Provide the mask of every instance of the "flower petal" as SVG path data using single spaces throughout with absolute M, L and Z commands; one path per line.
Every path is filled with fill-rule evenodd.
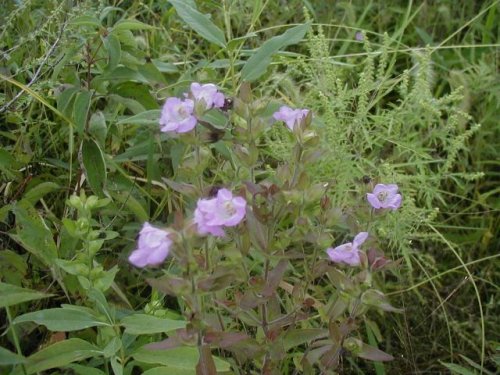
M 353 248 L 356 249 L 362 244 L 365 242 L 369 235 L 369 233 L 367 232 L 359 232 L 355 237 L 353 241 Z
M 376 195 L 372 193 L 367 193 L 366 197 L 371 206 L 376 209 L 380 209 L 382 207 L 381 203 Z

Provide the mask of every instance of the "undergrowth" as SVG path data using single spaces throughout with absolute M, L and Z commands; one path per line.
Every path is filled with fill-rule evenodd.
M 241 67 L 264 41 L 284 32 L 287 24 L 311 24 L 304 42 L 276 52 L 266 72 L 253 83 L 253 93 L 263 113 L 270 115 L 279 102 L 298 108 L 310 108 L 314 114 L 312 127 L 319 137 L 318 159 L 307 167 L 313 183 L 327 181 L 325 188 L 342 229 L 361 226 L 354 212 L 361 209 L 359 201 L 376 183 L 397 183 L 405 200 L 397 215 L 367 215 L 370 229 L 386 246 L 386 253 L 401 266 L 373 281 L 403 313 L 365 316 L 360 334 L 371 346 L 381 345 L 396 358 L 391 362 L 369 364 L 346 355 L 342 366 L 344 373 L 495 373 L 499 365 L 498 320 L 499 248 L 498 158 L 499 138 L 498 22 L 499 2 L 395 2 L 388 10 L 380 1 L 337 3 L 317 1 L 255 1 L 196 1 L 199 10 L 208 14 L 233 44 L 226 50 L 208 42 L 180 20 L 171 4 L 156 1 L 70 2 L 28 0 L 23 2 L 5 1 L 0 16 L 0 194 L 0 282 L 54 294 L 50 299 L 22 303 L 2 310 L 2 348 L 28 356 L 62 338 L 33 324 L 25 326 L 11 324 L 16 315 L 66 304 L 100 303 L 99 296 L 84 297 L 76 277 L 60 264 L 40 256 L 39 243 L 56 248 L 60 258 L 73 261 L 88 244 L 74 233 L 82 214 L 103 239 L 101 252 L 95 259 L 93 281 L 110 287 L 105 299 L 114 310 L 142 310 L 147 314 L 178 319 L 184 306 L 144 284 L 141 272 L 131 272 L 125 261 L 142 220 L 174 223 L 175 211 L 192 209 L 179 184 L 212 186 L 249 178 L 252 172 L 234 168 L 227 143 L 210 138 L 197 156 L 180 143 L 156 132 L 156 119 L 129 120 L 147 111 L 156 110 L 166 97 L 181 95 L 192 81 L 217 82 L 228 96 L 236 97 L 242 83 Z M 255 180 L 276 179 L 278 169 L 292 159 L 294 143 L 286 127 L 271 126 L 256 143 L 262 155 Z M 70 206 L 65 201 L 83 191 L 110 199 L 87 211 Z M 102 149 L 105 173 L 89 177 L 82 159 Z M 87 330 L 79 337 L 102 345 L 107 335 Z M 325 297 L 332 291 L 323 278 L 310 289 Z M 109 37 L 109 31 L 126 18 L 143 22 L 117 30 Z M 110 360 L 105 365 L 89 360 L 89 366 L 103 366 L 108 373 L 119 371 Z M 292 354 L 281 370 L 292 374 L 296 359 Z M 282 298 L 280 308 L 294 310 L 293 299 Z M 297 268 L 293 277 L 298 280 L 307 271 Z

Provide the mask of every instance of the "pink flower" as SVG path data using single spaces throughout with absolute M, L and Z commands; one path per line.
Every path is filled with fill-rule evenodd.
M 183 133 L 191 131 L 195 127 L 197 120 L 193 113 L 194 107 L 194 102 L 189 99 L 182 100 L 176 97 L 172 97 L 167 99 L 163 107 L 160 120 L 161 132 L 168 132 Z
M 369 234 L 366 232 L 359 232 L 355 237 L 352 243 L 343 244 L 334 248 L 328 248 L 327 253 L 332 261 L 338 263 L 342 263 L 353 266 L 356 266 L 360 264 L 360 258 L 359 254 L 358 247 L 365 242 Z
M 194 215 L 194 221 L 197 225 L 199 235 L 211 234 L 220 237 L 225 235 L 223 227 L 230 227 L 235 226 L 241 222 L 245 216 L 246 212 L 246 201 L 241 197 L 233 197 L 232 193 L 226 189 L 220 189 L 217 194 L 217 197 L 210 199 L 202 199 L 198 200 L 196 209 Z
M 147 222 L 145 222 L 139 234 L 138 244 L 137 249 L 132 252 L 128 259 L 130 263 L 137 267 L 155 266 L 161 264 L 168 255 L 173 242 L 169 237 L 169 232 L 152 226 Z
M 373 208 L 378 209 L 388 208 L 394 210 L 398 209 L 401 205 L 402 197 L 400 194 L 397 194 L 399 187 L 395 184 L 390 184 L 386 185 L 382 184 L 377 184 L 373 190 L 373 192 L 367 194 L 367 199 L 370 204 Z
M 206 106 L 206 110 L 213 108 L 220 108 L 224 106 L 225 97 L 220 91 L 219 93 L 217 86 L 213 84 L 206 84 L 202 85 L 195 82 L 191 84 L 191 92 L 196 101 L 204 101 Z
M 287 106 L 282 106 L 279 110 L 273 114 L 274 119 L 285 122 L 288 128 L 293 131 L 296 124 L 305 118 L 308 114 L 310 110 L 304 109 L 293 109 Z

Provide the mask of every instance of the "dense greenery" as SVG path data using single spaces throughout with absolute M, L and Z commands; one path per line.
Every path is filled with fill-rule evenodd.
M 0 18 L 0 312 L 0 373 L 154 374 L 223 373 L 317 373 L 398 374 L 421 373 L 494 374 L 500 366 L 499 278 L 499 105 L 498 45 L 500 1 L 315 1 L 223 0 L 119 1 L 3 0 Z M 244 225 L 230 232 L 230 240 L 187 238 L 161 268 L 134 269 L 127 260 L 144 221 L 171 227 L 185 236 L 198 198 L 211 196 L 222 185 L 247 198 L 251 206 Z M 167 97 L 183 97 L 192 82 L 214 82 L 233 103 L 222 110 L 205 112 L 194 135 L 176 136 L 158 131 L 160 109 Z M 383 272 L 355 271 L 328 263 L 323 249 L 349 241 L 366 227 L 391 264 Z M 366 208 L 365 194 L 377 183 L 398 183 L 404 200 L 396 212 L 375 213 Z M 293 132 L 270 116 L 282 105 L 312 110 L 299 131 Z M 167 338 L 174 349 L 155 351 L 144 346 Z

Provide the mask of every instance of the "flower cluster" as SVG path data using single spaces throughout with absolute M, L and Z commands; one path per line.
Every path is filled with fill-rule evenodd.
M 167 98 L 162 110 L 160 120 L 160 129 L 162 132 L 185 133 L 193 130 L 196 125 L 198 120 L 195 114 L 196 103 L 202 103 L 202 107 L 206 110 L 223 107 L 225 99 L 223 95 L 214 84 L 200 84 L 195 82 L 191 84 L 190 93 L 184 94 L 185 98 L 184 100 L 174 97 Z
M 200 84 L 195 82 L 191 84 L 190 91 L 183 100 L 175 97 L 167 99 L 163 108 L 160 119 L 161 131 L 166 132 L 184 133 L 190 131 L 195 127 L 198 120 L 195 114 L 196 107 L 206 110 L 223 107 L 225 99 L 223 95 L 214 84 Z M 235 227 L 244 219 L 246 212 L 246 200 L 241 197 L 234 197 L 231 191 L 225 188 L 218 190 L 216 197 L 209 199 L 199 199 L 194 214 L 194 221 L 199 235 L 210 235 L 221 237 L 225 235 L 224 227 Z M 173 242 L 169 236 L 170 232 L 152 227 L 149 223 L 145 223 L 139 235 L 138 248 L 130 255 L 129 260 L 132 264 L 138 267 L 144 267 L 148 265 L 158 265 L 167 257 Z M 369 236 L 369 232 L 359 232 L 352 241 L 326 250 L 331 261 L 355 267 L 361 263 L 360 252 L 359 248 Z M 397 184 L 377 184 L 371 193 L 366 194 L 367 201 L 375 209 L 386 209 L 395 210 L 400 207 L 402 200 Z M 272 115 L 275 120 L 283 121 L 292 132 L 309 114 L 309 109 L 293 109 L 287 106 L 281 106 L 279 110 Z
M 398 193 L 399 187 L 395 184 L 390 184 L 386 185 L 382 184 L 377 184 L 374 188 L 372 192 L 367 194 L 367 199 L 371 206 L 376 209 L 390 209 L 394 211 L 400 207 L 402 200 L 402 196 Z M 355 237 L 352 243 L 346 243 L 336 247 L 327 249 L 327 253 L 331 261 L 352 266 L 357 266 L 361 262 L 358 249 L 366 240 L 369 234 L 366 232 L 360 232 Z
M 237 225 L 244 219 L 246 212 L 246 202 L 244 198 L 240 197 L 234 197 L 231 191 L 223 188 L 219 190 L 216 197 L 211 199 L 199 199 L 194 214 L 194 222 L 197 227 L 197 231 L 199 235 L 205 235 L 210 234 L 219 237 L 224 236 L 224 227 L 233 227 Z M 167 257 L 173 244 L 171 237 L 172 231 L 160 229 L 154 227 L 147 222 L 145 222 L 142 229 L 139 234 L 137 249 L 132 252 L 128 259 L 130 263 L 137 267 L 156 266 L 162 263 Z

